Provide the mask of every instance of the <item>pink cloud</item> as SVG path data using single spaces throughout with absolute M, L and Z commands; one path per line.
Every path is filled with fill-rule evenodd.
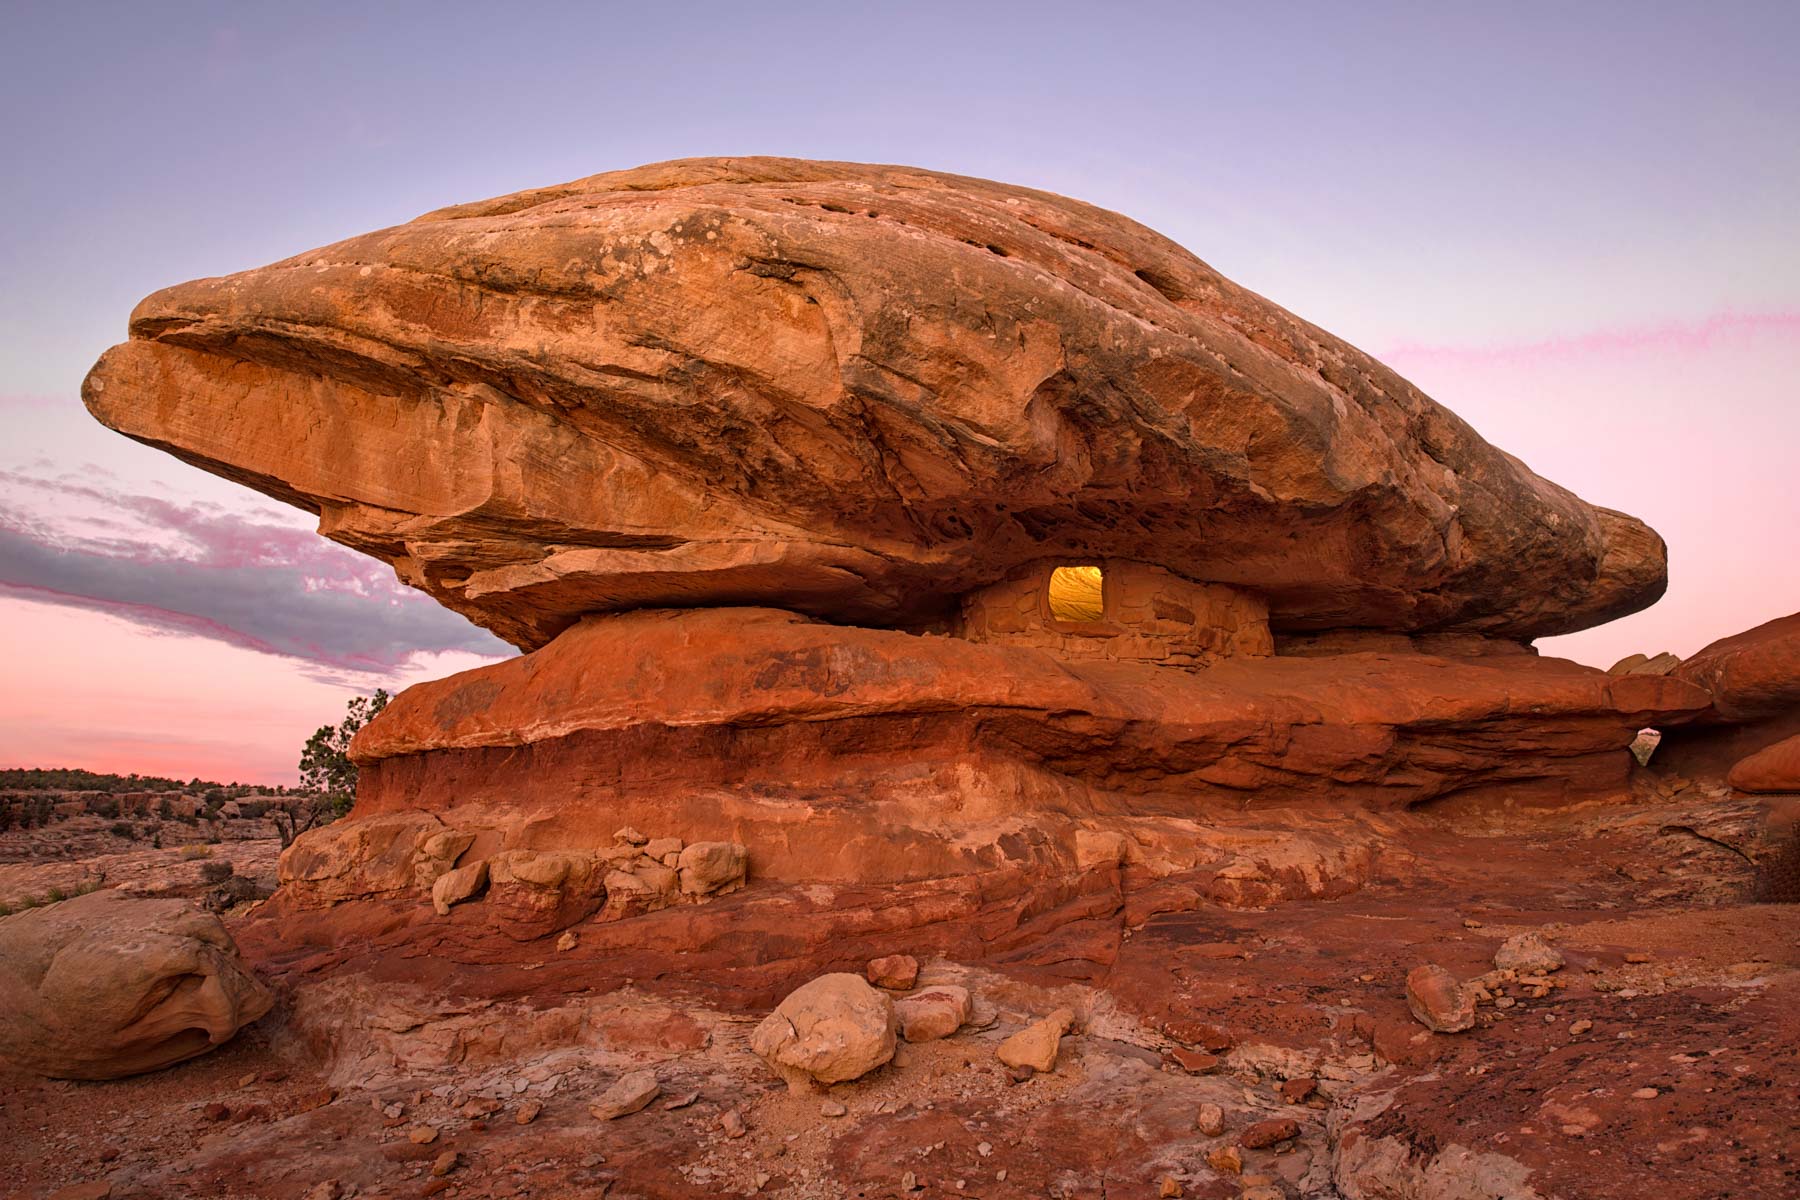
M 1547 359 L 1594 356 L 1633 352 L 1707 352 L 1729 339 L 1770 336 L 1800 340 L 1800 312 L 1786 311 L 1747 313 L 1726 311 L 1698 321 L 1683 321 L 1595 330 L 1569 336 L 1529 342 L 1480 346 L 1451 346 L 1400 342 L 1376 356 L 1386 363 L 1455 362 L 1472 365 L 1479 363 L 1540 363 Z

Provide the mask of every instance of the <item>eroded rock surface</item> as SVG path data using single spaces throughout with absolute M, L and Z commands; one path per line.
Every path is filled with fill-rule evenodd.
M 1190 579 L 1254 588 L 1279 628 L 1469 629 L 1523 638 L 1578 629 L 1645 606 L 1664 589 L 1665 549 L 1652 530 L 1540 479 L 1380 363 L 1227 280 L 1174 243 L 1122 216 L 1049 193 L 909 168 L 738 157 L 661 163 L 445 210 L 257 269 L 156 292 L 132 314 L 131 340 L 104 355 L 83 389 L 90 411 L 115 429 L 318 514 L 326 536 L 391 561 L 403 578 L 524 648 L 539 646 L 586 612 L 664 605 L 774 604 L 861 625 L 913 625 L 950 615 L 958 598 L 1042 557 L 1108 555 L 1160 565 Z
M 269 1011 L 273 999 L 245 965 L 219 918 L 184 900 L 131 899 L 115 891 L 100 891 L 0 919 L 0 1060 L 49 1076 L 72 1079 L 113 1079 L 165 1067 L 211 1050 Z
M 1503 796 L 1507 803 L 1551 806 L 1621 794 L 1633 765 L 1626 748 L 1645 724 L 1681 719 L 1706 707 L 1704 692 L 1666 676 L 1618 676 L 1524 653 L 1448 657 L 1403 650 L 1226 659 L 1203 670 L 1063 658 L 1036 648 L 833 626 L 780 611 L 699 609 L 591 617 L 534 654 L 408 689 L 359 735 L 352 750 L 362 769 L 356 824 L 397 822 L 396 830 L 488 829 L 509 847 L 594 853 L 606 850 L 600 830 L 663 829 L 690 843 L 676 859 L 685 895 L 711 896 L 734 885 L 747 861 L 757 877 L 784 881 L 897 882 L 1028 869 L 1070 875 L 1110 863 L 1148 865 L 1166 873 L 1199 866 L 1224 830 L 1254 812 L 1288 810 L 1275 821 L 1297 829 L 1292 809 L 1391 811 L 1446 797 Z M 298 869 L 303 862 L 371 863 L 376 896 L 405 871 L 364 837 L 339 852 L 294 851 L 287 872 L 310 897 L 350 894 L 348 876 Z M 1241 879 L 1239 901 L 1258 904 L 1266 877 L 1254 871 Z

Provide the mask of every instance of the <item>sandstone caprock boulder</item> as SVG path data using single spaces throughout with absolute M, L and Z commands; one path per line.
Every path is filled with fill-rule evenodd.
M 1125 217 L 1050 193 L 910 168 L 769 158 L 718 158 L 659 163 L 448 209 L 240 274 L 179 285 L 146 298 L 83 388 L 90 411 L 118 431 L 317 514 L 325 536 L 390 561 L 402 578 L 523 648 L 537 648 L 584 614 L 653 606 L 771 605 L 851 624 L 922 628 L 952 615 L 961 597 L 1045 558 L 1106 556 L 1157 565 L 1186 578 L 1256 591 L 1276 632 L 1341 628 L 1474 631 L 1519 638 L 1577 630 L 1646 606 L 1665 588 L 1665 547 L 1651 529 L 1543 480 L 1379 362 L 1224 278 L 1181 247 Z

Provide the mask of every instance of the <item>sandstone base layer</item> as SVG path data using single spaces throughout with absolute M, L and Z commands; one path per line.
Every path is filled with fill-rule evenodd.
M 876 883 L 937 878 L 1022 863 L 1076 864 L 1082 834 L 1124 834 L 1123 858 L 1192 867 L 1198 832 L 1225 819 L 1275 809 L 1394 811 L 1445 797 L 1504 797 L 1505 804 L 1554 805 L 1619 794 L 1632 768 L 1625 748 L 1641 725 L 1676 722 L 1706 706 L 1705 693 L 1667 677 L 1614 677 L 1562 661 L 1515 653 L 1456 658 L 1398 652 L 1234 659 L 1197 671 L 1106 661 L 1069 662 L 1035 649 L 827 625 L 768 609 L 644 613 L 589 619 L 537 653 L 407 690 L 355 742 L 363 782 L 353 823 L 412 812 L 474 834 L 477 856 L 503 848 L 600 849 L 622 825 L 692 841 L 715 839 L 747 844 L 754 877 Z

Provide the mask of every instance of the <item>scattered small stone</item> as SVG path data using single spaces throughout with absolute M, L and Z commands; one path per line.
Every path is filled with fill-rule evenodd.
M 578 947 L 579 939 L 574 930 L 568 930 L 561 935 L 555 944 L 556 949 L 560 952 L 566 952 Z
M 757 1171 L 753 1177 L 754 1188 L 758 1191 L 762 1190 L 771 1181 L 772 1177 L 768 1172 L 762 1171 Z
M 663 1109 L 672 1111 L 682 1109 L 692 1105 L 699 1099 L 700 1093 L 697 1089 L 670 1099 L 663 1105 Z
M 1026 1064 L 1009 1068 L 1008 1081 L 1013 1084 L 1020 1084 L 1028 1082 L 1035 1077 L 1036 1071 Z
M 996 1172 L 996 1181 L 1003 1182 L 1006 1180 L 1008 1173 L 1006 1169 L 1001 1169 Z
M 455 1150 L 447 1150 L 436 1158 L 431 1168 L 431 1174 L 435 1177 L 442 1177 L 451 1173 L 459 1165 L 459 1153 Z
M 821 1106 L 821 1115 L 828 1118 L 840 1118 L 846 1115 L 848 1111 L 847 1106 L 840 1102 L 832 1099 L 826 1099 Z
M 915 992 L 896 1001 L 895 1010 L 902 1036 L 909 1042 L 916 1043 L 941 1039 L 957 1032 L 969 1017 L 972 1005 L 969 992 L 960 986 L 939 985 Z
M 463 1105 L 459 1111 L 462 1116 L 466 1119 L 474 1120 L 484 1118 L 497 1112 L 502 1108 L 502 1104 L 497 1100 L 487 1097 L 478 1097 L 472 1099 Z
M 916 985 L 920 966 L 916 959 L 910 955 L 896 954 L 873 959 L 867 964 L 865 975 L 869 982 L 875 986 L 895 990 L 908 990 Z
M 1501 995 L 1494 1000 L 1495 1008 L 1508 1009 L 1512 1007 L 1516 1004 L 1516 1000 L 1510 996 Z
M 903 1172 L 900 1185 L 902 1190 L 909 1191 L 919 1190 L 923 1186 L 913 1171 Z
M 590 1113 L 600 1120 L 613 1120 L 643 1110 L 660 1092 L 660 1085 L 653 1071 L 642 1070 L 629 1073 L 616 1080 L 598 1100 L 589 1106 Z
M 296 1111 L 301 1112 L 306 1112 L 327 1106 L 334 1102 L 337 1097 L 336 1089 L 329 1087 L 321 1087 L 304 1093 L 296 1100 Z
M 1498 949 L 1493 958 L 1495 969 L 1510 970 L 1522 975 L 1548 973 L 1561 969 L 1566 961 L 1562 953 L 1550 945 L 1537 932 L 1527 932 L 1508 938 Z
M 541 1113 L 543 1106 L 540 1101 L 533 1099 L 527 1099 L 521 1103 L 515 1113 L 514 1120 L 516 1124 L 525 1125 L 532 1123 Z
M 1165 1175 L 1160 1182 L 1158 1193 L 1159 1198 L 1177 1198 L 1183 1196 L 1183 1189 L 1173 1176 Z
M 439 1133 L 435 1127 L 427 1125 L 420 1125 L 410 1130 L 408 1135 L 411 1142 L 421 1145 L 427 1145 L 437 1140 Z
M 1284 1102 L 1291 1104 L 1302 1104 L 1317 1091 L 1317 1080 L 1312 1078 L 1295 1078 L 1284 1081 L 1280 1086 L 1279 1092 Z
M 1460 1032 L 1472 1028 L 1475 1022 L 1475 1006 L 1473 997 L 1448 970 L 1435 964 L 1423 964 L 1409 972 L 1406 982 L 1406 997 L 1410 1011 L 1419 1022 L 1435 1032 L 1444 1033 Z
M 1225 1120 L 1222 1108 L 1215 1103 L 1204 1103 L 1199 1106 L 1196 1118 L 1196 1127 L 1205 1136 L 1217 1136 L 1223 1133 L 1225 1128 Z
M 224 1103 L 212 1102 L 205 1105 L 202 1111 L 203 1118 L 210 1122 L 220 1122 L 226 1120 L 230 1115 L 230 1109 Z
M 1658 1097 L 1661 1093 L 1656 1087 L 1644 1087 L 1633 1091 L 1632 1096 L 1636 1099 L 1653 1099 Z
M 340 1184 L 334 1180 L 327 1180 L 316 1184 L 305 1193 L 303 1200 L 339 1200 L 341 1193 Z
M 1247 1188 L 1240 1194 L 1238 1200 L 1286 1200 L 1286 1194 L 1277 1187 L 1266 1185 Z
M 1218 1172 L 1235 1175 L 1242 1171 L 1243 1162 L 1241 1150 L 1236 1145 L 1217 1148 L 1206 1153 L 1205 1160 L 1210 1168 Z
M 404 1115 L 405 1109 L 403 1105 L 398 1102 L 388 1104 L 381 1108 L 382 1115 L 390 1119 L 397 1119 Z
M 1217 1070 L 1222 1062 L 1219 1056 L 1210 1053 L 1178 1047 L 1169 1051 L 1169 1057 L 1180 1069 L 1189 1074 L 1208 1074 Z
M 627 826 L 616 831 L 614 835 L 615 841 L 634 846 L 643 846 L 649 841 L 648 837 L 634 828 Z
M 1578 1036 L 1587 1033 L 1592 1029 L 1594 1024 L 1591 1020 L 1583 1018 L 1573 1021 L 1569 1027 L 1569 1033 L 1574 1036 Z
M 1483 927 L 1481 921 L 1471 918 L 1465 918 L 1462 922 L 1462 926 L 1467 929 L 1478 929 Z
M 721 1128 L 728 1138 L 736 1139 L 745 1136 L 746 1128 L 741 1115 L 735 1110 L 728 1110 L 720 1116 L 719 1123 Z
M 240 1089 L 249 1087 L 256 1083 L 258 1077 L 256 1072 L 251 1072 L 239 1078 L 237 1085 Z
M 1298 1122 L 1290 1118 L 1275 1118 L 1256 1123 L 1244 1129 L 1238 1139 L 1238 1145 L 1246 1149 L 1261 1149 L 1298 1136 L 1300 1129 Z
M 1061 1037 L 1067 1032 L 1074 1021 L 1074 1012 L 1063 1007 L 1007 1038 L 997 1049 L 997 1056 L 1003 1064 L 1015 1068 L 1026 1067 L 1039 1072 L 1047 1072 L 1054 1069 Z
M 1653 956 L 1646 952 L 1629 952 L 1624 957 L 1624 961 L 1629 964 L 1647 964 L 1653 960 Z

